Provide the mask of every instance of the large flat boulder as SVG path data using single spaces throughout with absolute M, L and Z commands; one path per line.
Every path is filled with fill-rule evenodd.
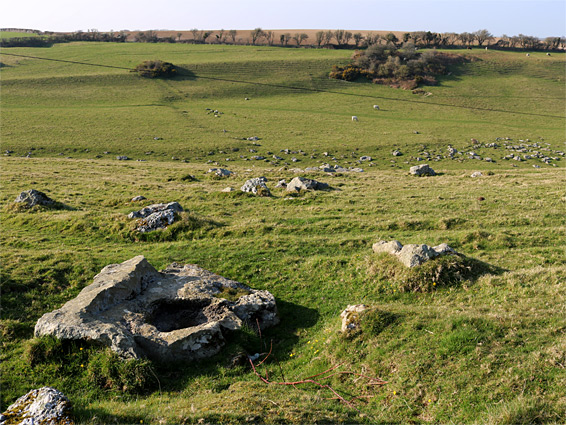
M 208 357 L 218 353 L 224 344 L 224 332 L 239 330 L 244 322 L 253 328 L 265 329 L 279 322 L 275 300 L 272 293 L 254 290 L 240 283 L 212 273 L 197 266 L 173 264 L 160 273 L 151 266 L 143 256 L 138 256 L 119 264 L 107 265 L 94 279 L 93 283 L 83 289 L 75 299 L 71 300 L 59 309 L 41 316 L 35 327 L 35 336 L 52 335 L 60 339 L 83 340 L 95 341 L 107 346 L 125 358 L 146 357 L 163 360 L 190 360 Z

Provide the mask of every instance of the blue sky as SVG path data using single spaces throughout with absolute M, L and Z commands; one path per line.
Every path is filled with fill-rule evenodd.
M 566 0 L 287 0 L 97 0 L 93 1 L 71 0 L 28 0 L 4 2 L 0 19 L 0 27 L 11 27 L 58 31 L 69 31 L 95 29 L 102 31 L 126 29 L 131 30 L 166 29 L 176 30 L 203 29 L 252 29 L 258 27 L 265 29 L 330 29 L 404 31 L 429 30 L 435 32 L 472 32 L 479 29 L 488 29 L 494 36 L 523 34 L 541 37 L 566 35 Z

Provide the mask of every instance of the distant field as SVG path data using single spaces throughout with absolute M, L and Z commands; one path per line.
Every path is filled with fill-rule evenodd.
M 456 50 L 471 61 L 456 67 L 435 86 L 423 88 L 428 96 L 362 82 L 350 83 L 327 79 L 332 64 L 346 64 L 352 51 L 218 45 L 71 43 L 41 49 L 11 48 L 2 49 L 2 154 L 0 158 L 1 331 L 2 339 L 0 412 L 28 390 L 48 384 L 64 392 L 71 400 L 79 423 L 369 423 L 564 423 L 566 419 L 566 315 L 565 206 L 565 55 Z M 262 334 L 230 340 L 224 352 L 199 364 L 121 363 L 100 347 L 34 340 L 32 330 L 38 318 L 77 295 L 106 264 L 121 262 L 142 253 L 158 270 L 173 262 L 196 264 L 224 276 L 275 294 L 282 324 Z M 373 254 L 370 246 L 381 239 L 433 245 L 444 242 L 485 266 L 490 273 L 448 286 L 428 284 L 431 292 L 403 292 L 391 279 L 372 272 L 383 259 Z M 343 362 L 342 370 L 382 378 L 388 384 L 375 388 L 337 374 L 327 382 L 355 402 L 356 410 L 338 402 L 318 387 L 267 386 L 245 366 L 231 366 L 234 354 L 267 352 L 271 340 L 276 359 L 261 366 L 274 380 L 300 380 Z M 179 224 L 145 237 L 133 234 L 126 214 L 147 204 L 178 201 L 201 227 Z M 348 303 L 376 306 L 388 320 L 370 322 L 360 335 L 341 336 L 339 315 Z M 44 191 L 69 209 L 20 211 L 11 204 L 20 191 L 32 188 Z M 184 75 L 170 80 L 146 80 L 128 70 L 148 58 L 176 63 Z M 292 196 L 274 186 L 301 174 L 330 184 L 333 190 Z M 221 192 L 227 186 L 239 189 L 246 179 L 265 175 L 273 197 Z M 302 170 L 324 164 L 364 168 L 364 172 L 327 173 Z M 418 179 L 407 174 L 410 166 L 427 162 L 440 174 Z M 210 167 L 226 167 L 237 174 L 221 181 L 206 173 Z M 12 56 L 6 53 L 85 63 L 56 62 Z M 145 195 L 144 204 L 129 202 L 135 195 Z M 535 156 L 534 150 L 549 157 L 548 163 Z M 450 159 L 449 145 L 461 152 Z M 511 153 L 522 160 L 504 159 Z
M 18 32 L 0 31 L 0 39 L 14 38 L 19 37 L 23 38 L 24 37 L 38 37 L 38 34 L 32 33 L 22 32 Z
M 537 140 L 541 137 L 554 144 L 563 142 L 564 78 L 564 55 L 547 56 L 535 52 L 528 59 L 524 54 L 478 50 L 470 53 L 479 60 L 453 70 L 452 75 L 443 77 L 439 86 L 427 88 L 433 96 L 423 97 L 406 91 L 365 83 L 350 83 L 327 79 L 331 65 L 347 63 L 351 51 L 215 45 L 113 44 L 73 43 L 40 50 L 6 48 L 7 52 L 130 68 L 147 59 L 160 58 L 185 68 L 188 76 L 168 81 L 143 79 L 125 70 L 3 56 L 3 116 L 4 146 L 18 154 L 26 154 L 32 146 L 38 156 L 68 155 L 89 158 L 108 152 L 146 159 L 145 152 L 152 150 L 155 158 L 172 157 L 194 161 L 213 150 L 212 160 L 224 160 L 226 156 L 217 151 L 246 147 L 242 139 L 253 136 L 261 138 L 262 150 L 269 151 L 283 148 L 331 150 L 341 156 L 359 148 L 361 153 L 382 158 L 388 156 L 379 150 L 395 145 L 416 152 L 423 145 L 430 149 L 445 148 L 447 144 L 467 145 L 471 138 L 491 142 L 497 137 Z M 223 112 L 219 119 L 207 114 L 206 107 Z M 359 116 L 359 122 L 352 123 L 351 115 Z M 24 117 L 30 126 L 18 125 Z M 372 104 L 380 104 L 381 110 L 375 111 Z M 230 158 L 238 162 L 241 153 Z M 164 140 L 154 144 L 154 136 Z

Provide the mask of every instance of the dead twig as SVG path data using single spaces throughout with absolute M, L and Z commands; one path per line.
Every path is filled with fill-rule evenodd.
M 273 385 L 290 386 L 297 388 L 297 385 L 308 384 L 315 385 L 322 389 L 328 390 L 335 396 L 329 399 L 339 400 L 351 408 L 359 412 L 360 412 L 353 404 L 354 401 L 362 398 L 370 398 L 374 396 L 366 396 L 362 395 L 354 397 L 350 400 L 347 400 L 332 387 L 328 385 L 313 379 L 313 378 L 326 379 L 333 377 L 333 376 L 346 375 L 356 376 L 373 382 L 368 382 L 367 385 L 385 385 L 387 382 L 380 379 L 348 371 L 330 373 L 345 364 L 343 363 L 337 364 L 320 373 L 295 381 L 286 381 L 284 378 L 283 372 L 280 365 L 281 373 L 283 377 L 283 381 L 270 381 L 267 369 L 264 376 L 257 371 L 257 367 L 264 363 L 269 358 L 272 353 L 273 341 L 271 341 L 270 351 L 260 363 L 256 366 L 251 358 L 248 357 L 250 364 L 255 375 L 264 383 Z

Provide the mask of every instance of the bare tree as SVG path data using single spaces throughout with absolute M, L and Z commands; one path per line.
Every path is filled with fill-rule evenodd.
M 300 46 L 303 40 L 308 39 L 308 35 L 305 33 L 295 33 L 292 37 L 292 38 L 297 44 L 297 46 Z
M 489 41 L 493 39 L 493 35 L 487 30 L 486 29 L 482 29 L 477 31 L 473 33 L 472 34 L 475 39 L 480 47 L 484 44 L 483 43 L 487 41 L 489 45 Z
M 329 30 L 324 33 L 324 38 L 325 44 L 330 44 L 331 41 L 334 36 L 334 33 L 331 31 Z
M 291 38 L 291 34 L 289 33 L 283 33 L 285 34 L 281 34 L 280 39 L 281 45 L 282 45 L 286 46 Z
M 346 31 L 345 31 L 343 36 L 344 44 L 347 45 L 352 38 L 353 36 L 352 32 Z
M 216 35 L 216 38 L 219 43 L 224 43 L 225 31 L 226 30 L 222 29 L 221 30 L 220 29 Z
M 193 40 L 197 41 L 199 36 L 199 30 L 196 28 L 194 28 L 189 31 L 191 32 L 193 36 Z
M 398 39 L 395 35 L 394 33 L 389 33 L 385 35 L 385 39 L 388 43 L 392 43 L 392 44 L 396 45 L 399 40 Z
M 380 38 L 379 34 L 374 34 L 370 32 L 366 36 L 366 41 L 368 46 L 376 44 L 379 42 L 379 38 Z
M 317 31 L 315 35 L 315 40 L 318 47 L 320 48 L 322 43 L 324 40 L 324 31 Z
M 177 35 L 177 41 L 180 41 L 182 37 L 183 33 L 182 32 L 178 32 Z
M 546 39 L 545 37 L 544 43 L 547 49 L 549 50 L 558 49 L 561 43 L 561 41 L 560 37 L 547 37 Z
M 354 33 L 353 36 L 356 47 L 359 47 L 360 44 L 363 39 L 363 37 L 361 33 L 357 32 L 358 33 Z
M 228 37 L 233 41 L 231 42 L 235 44 L 236 42 L 237 31 L 235 30 L 229 30 L 228 35 Z
M 473 44 L 474 37 L 473 35 L 467 32 L 463 32 L 458 35 L 458 38 L 463 46 L 467 46 L 471 45 L 472 42 Z
M 260 27 L 256 28 L 250 33 L 253 46 L 254 45 L 255 45 L 258 40 L 262 37 L 264 36 L 264 32 Z
M 274 32 L 272 31 L 268 31 L 264 32 L 264 37 L 265 37 L 267 42 L 269 46 L 272 46 L 274 42 Z
M 344 40 L 345 31 L 346 30 L 338 29 L 334 31 L 334 37 L 336 41 L 338 46 L 340 46 L 343 44 Z
M 443 39 L 443 44 L 448 45 L 454 45 L 458 39 L 458 34 L 453 32 L 448 32 L 443 34 L 442 33 Z

